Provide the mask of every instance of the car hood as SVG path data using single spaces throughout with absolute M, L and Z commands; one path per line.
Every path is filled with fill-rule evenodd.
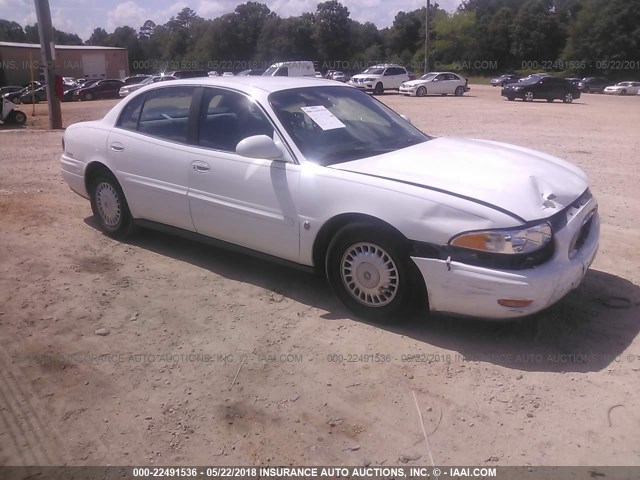
M 402 82 L 404 86 L 408 86 L 410 87 L 422 85 L 422 84 L 430 82 L 430 80 L 424 80 L 416 79 L 414 80 Z
M 476 201 L 502 211 L 506 210 L 521 221 L 532 221 L 549 217 L 574 202 L 588 187 L 587 177 L 580 168 L 560 159 L 529 149 L 496 142 L 451 137 L 434 139 L 427 142 L 383 155 L 332 165 L 332 168 L 375 176 L 423 187 Z
M 376 78 L 381 77 L 381 75 L 379 74 L 358 74 L 351 77 L 353 79 L 357 79 Z

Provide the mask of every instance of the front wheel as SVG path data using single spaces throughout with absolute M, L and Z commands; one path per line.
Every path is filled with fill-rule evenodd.
M 423 85 L 416 90 L 416 96 L 421 97 L 423 97 L 427 95 L 427 90 Z
M 106 172 L 100 172 L 91 182 L 91 206 L 93 214 L 97 221 L 101 230 L 107 235 L 114 238 L 124 238 L 130 233 L 132 225 L 132 218 L 123 192 L 117 180 L 110 174 Z
M 372 225 L 364 224 L 353 224 L 345 227 L 339 231 L 330 244 L 326 260 L 326 271 L 329 282 L 336 295 L 350 310 L 360 316 L 379 319 L 388 319 L 391 314 L 399 312 L 407 307 L 410 297 L 411 285 L 409 259 L 401 247 L 401 241 L 393 236 Z
M 455 92 L 455 96 L 463 96 L 465 89 L 462 87 L 460 86 L 456 88 Z
M 621 96 L 623 96 L 627 94 L 627 91 L 626 90 L 622 90 L 620 93 Z
M 376 95 L 380 95 L 383 94 L 384 90 L 383 84 L 380 82 L 379 82 L 375 85 L 373 93 Z
M 89 93 L 86 93 L 83 98 L 83 100 L 85 100 L 89 101 L 93 100 L 93 94 Z
M 26 123 L 27 117 L 25 113 L 20 111 L 13 111 L 12 120 L 15 123 L 19 125 Z
M 532 91 L 528 91 L 524 93 L 524 95 L 523 100 L 526 102 L 533 102 L 534 98 L 534 94 Z
M 508 96 L 507 99 L 509 101 L 514 101 L 515 99 L 516 98 L 512 96 Z
M 572 93 L 566 93 L 563 99 L 563 102 L 566 103 L 572 103 L 574 99 Z

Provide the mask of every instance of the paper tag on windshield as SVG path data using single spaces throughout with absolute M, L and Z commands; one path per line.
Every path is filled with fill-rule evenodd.
M 322 130 L 330 130 L 340 128 L 346 128 L 346 126 L 335 116 L 323 106 L 312 106 L 308 107 L 301 107 L 301 110 L 305 112 Z

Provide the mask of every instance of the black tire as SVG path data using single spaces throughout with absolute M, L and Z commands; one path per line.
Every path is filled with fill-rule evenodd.
M 526 102 L 532 102 L 534 99 L 535 94 L 531 91 L 525 91 L 523 95 L 523 101 Z
M 25 113 L 21 111 L 15 111 L 15 109 L 12 113 L 11 118 L 12 122 L 16 124 L 21 125 L 25 124 L 27 120 L 27 117 Z
M 563 99 L 563 103 L 565 103 L 569 104 L 573 102 L 574 98 L 572 93 L 571 92 L 567 92 L 564 96 Z
M 583 93 L 591 93 L 590 87 L 586 86 L 584 86 L 583 89 Z
M 384 88 L 382 82 L 379 82 L 375 85 L 373 93 L 376 95 L 382 95 L 384 92 Z
M 89 101 L 93 100 L 93 94 L 91 93 L 85 93 L 82 99 L 85 100 Z
M 620 93 L 621 96 L 623 96 L 627 94 L 627 91 L 626 90 L 622 90 Z
M 553 98 L 550 98 L 546 99 L 548 103 L 553 103 L 555 99 Z
M 416 91 L 416 96 L 421 97 L 423 97 L 427 95 L 427 91 L 426 87 L 422 86 L 420 86 Z
M 460 86 L 458 86 L 455 91 L 455 96 L 463 96 L 465 92 L 465 91 L 464 87 Z
M 358 316 L 379 320 L 394 320 L 394 315 L 404 311 L 410 303 L 411 293 L 420 283 L 415 281 L 415 273 L 411 266 L 406 247 L 401 239 L 372 224 L 360 223 L 345 226 L 335 236 L 330 243 L 326 258 L 326 274 L 333 291 L 343 304 Z M 375 293 L 369 294 L 358 286 L 365 287 L 367 281 L 371 282 L 370 291 Z M 359 268 L 350 275 L 349 265 L 358 263 Z M 382 278 L 383 271 L 376 268 L 387 268 L 390 273 L 386 279 Z M 357 298 L 360 294 L 365 298 Z M 373 261 L 368 262 L 367 256 Z
M 124 194 L 118 182 L 112 174 L 105 170 L 100 170 L 94 175 L 89 184 L 91 206 L 93 214 L 101 230 L 108 236 L 121 239 L 126 237 L 131 233 L 133 225 L 132 217 Z
M 507 96 L 509 97 L 506 97 L 508 101 L 514 101 L 515 99 L 515 97 L 511 96 Z

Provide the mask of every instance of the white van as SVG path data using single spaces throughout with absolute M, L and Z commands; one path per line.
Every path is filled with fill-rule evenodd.
M 272 65 L 262 74 L 265 76 L 278 76 L 301 77 L 315 77 L 315 68 L 312 61 L 290 61 L 286 62 L 280 62 Z

